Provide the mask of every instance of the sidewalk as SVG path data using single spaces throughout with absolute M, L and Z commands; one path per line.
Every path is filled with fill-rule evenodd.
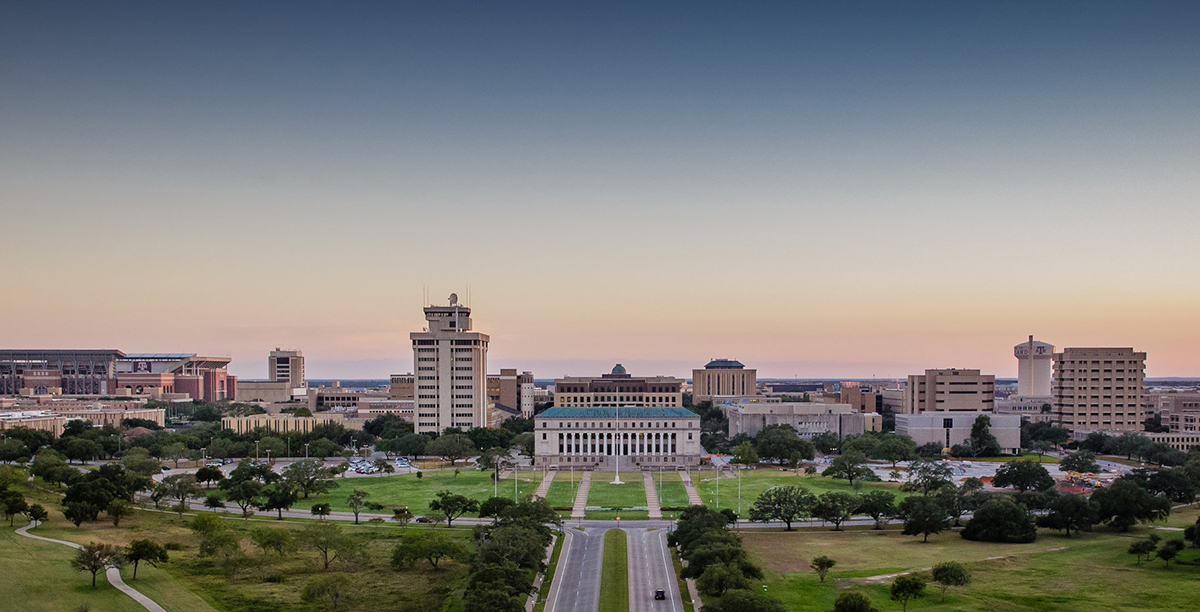
M 644 483 L 649 514 L 648 518 L 651 520 L 662 520 L 662 513 L 658 496 L 651 471 L 643 472 L 644 476 Z
M 587 503 L 588 493 L 590 487 L 591 471 L 584 471 L 581 478 L 575 500 L 571 516 L 574 519 L 583 519 L 585 516 L 585 511 Z
M 548 470 L 546 473 L 542 481 L 534 495 L 535 497 L 545 499 L 548 493 L 550 487 L 556 476 L 557 472 L 556 470 Z
M 688 499 L 689 505 L 704 505 L 702 500 L 691 479 L 688 471 L 680 471 L 679 475 L 684 484 Z

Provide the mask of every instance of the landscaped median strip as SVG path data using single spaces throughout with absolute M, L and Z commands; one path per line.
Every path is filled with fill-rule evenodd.
M 627 535 L 624 530 L 616 529 L 610 529 L 604 534 L 603 563 L 600 589 L 599 612 L 628 612 L 630 605 L 628 568 Z
M 541 577 L 541 581 L 540 586 L 536 594 L 536 600 L 532 608 L 533 612 L 541 612 L 545 609 L 550 590 L 557 570 L 559 559 L 564 542 L 568 536 L 565 532 L 560 532 L 556 534 L 552 552 L 549 562 L 545 571 Z M 530 606 L 527 605 L 526 609 L 529 610 Z
M 136 601 L 150 612 L 166 612 L 165 609 L 143 594 L 124 583 L 118 568 L 110 567 L 106 570 L 106 577 L 112 585 Z M 81 545 L 71 542 L 43 537 L 29 534 L 28 529 L 33 525 L 27 525 L 16 530 L 17 534 L 33 539 L 67 546 L 77 549 L 82 549 Z

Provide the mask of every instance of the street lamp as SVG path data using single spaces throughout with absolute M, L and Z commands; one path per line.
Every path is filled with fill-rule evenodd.
M 259 450 L 259 441 L 257 440 L 255 441 L 256 447 L 256 462 L 260 459 Z
M 309 457 L 309 443 L 305 443 L 304 445 L 305 449 L 305 459 L 307 460 Z

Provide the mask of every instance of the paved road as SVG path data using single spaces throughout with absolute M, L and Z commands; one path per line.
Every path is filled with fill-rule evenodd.
M 628 536 L 628 550 L 630 601 L 630 612 L 683 612 L 682 601 L 666 541 L 666 530 L 661 528 L 624 528 Z M 654 594 L 656 589 L 664 589 L 666 596 L 666 600 L 654 600 Z
M 601 571 L 603 563 L 603 536 L 608 527 L 589 527 L 582 531 L 574 528 L 565 529 L 567 537 L 560 555 L 559 565 L 548 598 L 546 612 L 594 612 L 598 610 Z

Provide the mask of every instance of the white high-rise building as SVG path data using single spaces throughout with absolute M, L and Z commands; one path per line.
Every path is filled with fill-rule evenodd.
M 1035 342 L 1031 334 L 1028 341 L 1015 346 L 1013 352 L 1019 363 L 1017 395 L 1023 397 L 1050 397 L 1053 366 L 1054 345 L 1043 342 Z
M 410 333 L 413 348 L 415 381 L 415 432 L 439 432 L 448 427 L 470 428 L 487 426 L 487 366 L 486 359 L 489 335 L 471 331 L 470 308 L 458 304 L 457 295 L 451 294 L 448 306 L 430 306 L 423 308 L 428 325 L 425 331 Z

